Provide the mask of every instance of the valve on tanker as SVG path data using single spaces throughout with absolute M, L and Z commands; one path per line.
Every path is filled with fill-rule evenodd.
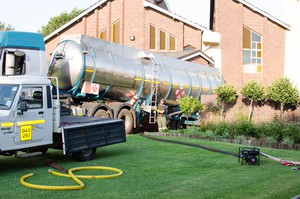
M 134 95 L 129 102 L 129 105 L 133 106 L 137 100 L 138 98 L 138 96 L 136 95 Z
M 65 51 L 60 51 L 56 52 L 54 56 L 56 60 L 57 59 L 64 59 L 65 55 Z

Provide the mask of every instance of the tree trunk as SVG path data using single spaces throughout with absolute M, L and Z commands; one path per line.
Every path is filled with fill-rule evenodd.
M 283 112 L 283 106 L 284 106 L 281 102 L 280 105 L 280 122 L 282 122 Z
M 223 121 L 224 117 L 225 105 L 224 101 L 222 104 L 221 117 L 221 121 Z
M 248 121 L 251 122 L 252 117 L 253 113 L 253 109 L 254 109 L 253 105 L 253 101 L 251 98 L 250 106 L 249 110 Z

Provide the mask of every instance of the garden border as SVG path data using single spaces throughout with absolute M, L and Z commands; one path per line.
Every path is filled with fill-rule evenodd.
M 246 139 L 247 140 L 227 139 L 215 137 L 206 137 L 198 135 L 190 134 L 174 133 L 154 132 L 143 132 L 147 135 L 165 136 L 174 137 L 178 137 L 191 138 L 216 141 L 231 143 L 236 144 L 241 144 L 251 146 L 260 147 L 264 147 L 277 149 L 294 150 L 300 150 L 300 144 L 298 144 L 290 145 L 277 142 L 273 143 L 270 143 L 264 140 Z

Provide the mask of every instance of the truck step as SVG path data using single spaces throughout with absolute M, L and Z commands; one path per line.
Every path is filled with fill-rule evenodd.
M 37 152 L 28 153 L 18 152 L 16 154 L 16 158 L 27 158 L 39 156 L 42 156 L 43 154 L 43 153 L 39 151 Z

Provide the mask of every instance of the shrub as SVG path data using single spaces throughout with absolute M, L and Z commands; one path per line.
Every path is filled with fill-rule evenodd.
M 245 140 L 245 136 L 243 135 L 238 135 L 234 137 L 236 140 L 241 140 L 239 141 Z
M 290 146 L 294 145 L 295 143 L 294 139 L 290 136 L 284 136 L 282 142 L 284 144 L 286 144 Z
M 186 133 L 204 136 L 207 137 L 212 137 L 231 138 L 242 139 L 246 137 L 263 138 L 267 143 L 271 143 L 280 142 L 290 144 L 300 143 L 300 126 L 296 124 L 286 124 L 282 123 L 277 120 L 271 123 L 254 124 L 246 120 L 247 121 L 243 120 L 232 124 L 227 122 L 213 123 L 209 123 L 200 127 L 193 126 L 187 129 L 180 129 L 181 133 Z
M 201 128 L 200 128 L 196 126 L 192 126 L 188 128 L 188 132 L 186 133 L 197 135 L 201 135 L 202 133 Z
M 223 137 L 223 135 L 231 135 L 231 125 L 228 123 L 222 122 L 224 123 L 221 123 L 217 126 L 216 127 L 214 133 L 214 134 L 218 136 Z
M 266 137 L 272 137 L 276 139 L 278 141 L 280 141 L 282 137 L 282 127 L 283 129 L 282 123 L 276 121 L 276 122 L 271 123 L 263 125 L 265 129 L 263 130 L 265 138 Z
M 271 136 L 267 136 L 266 138 L 265 136 L 265 141 L 270 144 L 277 142 L 276 138 L 275 138 Z
M 205 132 L 205 136 L 208 137 L 215 137 L 215 135 L 213 131 L 211 130 L 206 130 Z
M 257 130 L 255 126 L 250 122 L 246 121 L 241 122 L 237 123 L 236 123 L 234 127 L 235 131 L 235 133 L 237 136 L 240 135 L 249 136 L 257 138 L 261 137 L 260 136 L 260 135 Z

